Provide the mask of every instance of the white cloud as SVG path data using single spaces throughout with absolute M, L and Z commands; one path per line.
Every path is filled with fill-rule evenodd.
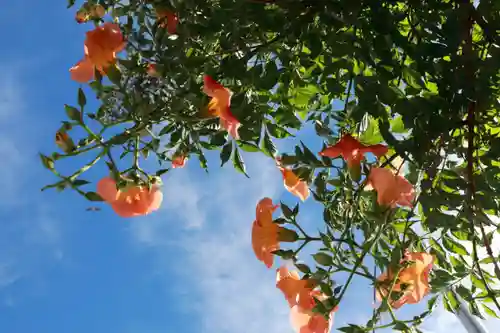
M 443 333 L 451 331 L 455 333 L 467 333 L 467 332 L 460 322 L 458 318 L 453 314 L 447 311 L 440 304 L 434 312 L 430 319 L 426 320 L 422 326 L 423 332 L 428 333 Z
M 4 67 L 0 67 L 2 70 L 2 78 L 0 81 L 0 121 L 4 121 L 11 117 L 15 117 L 18 112 L 21 111 L 22 105 L 22 100 L 21 95 L 19 89 L 18 90 L 19 85 L 15 78 L 11 75 L 9 75 L 9 71 L 6 71 Z
M 25 93 L 18 74 L 18 64 L 4 64 L 0 69 L 2 73 L 0 80 L 0 156 L 4 157 L 0 165 L 0 235 L 0 290 L 6 289 L 21 279 L 39 272 L 49 261 L 62 259 L 62 252 L 60 246 L 61 239 L 59 222 L 54 218 L 49 206 L 43 203 L 40 197 L 40 192 L 33 181 L 42 169 L 35 159 L 38 140 L 34 137 L 38 131 L 31 131 L 31 126 L 38 126 L 32 114 L 27 115 L 28 106 L 22 97 Z M 11 303 L 14 296 L 10 295 L 7 303 Z M 29 122 L 23 123 L 27 116 L 31 117 Z
M 164 208 L 154 216 L 148 217 L 131 225 L 133 233 L 138 241 L 157 249 L 160 262 L 165 264 L 165 274 L 172 274 L 172 266 L 176 267 L 177 273 L 186 278 L 186 288 L 196 289 L 197 300 L 195 308 L 202 323 L 202 332 L 229 332 L 252 333 L 264 331 L 271 333 L 292 332 L 288 318 L 288 307 L 282 295 L 275 287 L 275 271 L 266 269 L 264 265 L 255 259 L 250 242 L 251 224 L 255 216 L 255 205 L 259 199 L 265 196 L 273 197 L 282 192 L 283 187 L 281 175 L 271 159 L 253 154 L 245 156 L 251 180 L 229 168 L 219 169 L 215 164 L 208 175 L 195 174 L 192 169 L 176 170 L 164 179 L 165 195 Z M 165 241 L 180 224 L 188 231 L 178 239 Z M 171 261 L 172 251 L 185 253 L 176 263 Z M 193 307 L 192 301 L 184 306 Z M 162 254 L 168 258 L 161 259 Z M 193 169 L 199 168 L 193 164 Z

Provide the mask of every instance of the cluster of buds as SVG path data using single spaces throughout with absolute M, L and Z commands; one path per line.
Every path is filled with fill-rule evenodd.
M 97 19 L 102 18 L 105 14 L 106 11 L 102 5 L 90 5 L 87 3 L 85 3 L 76 14 L 75 20 L 79 23 L 84 23 L 92 19 Z

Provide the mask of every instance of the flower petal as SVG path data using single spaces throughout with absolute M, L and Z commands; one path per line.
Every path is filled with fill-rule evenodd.
M 100 180 L 97 184 L 97 192 L 106 202 L 111 203 L 115 202 L 119 196 L 119 192 L 116 187 L 116 182 L 112 179 L 108 177 L 105 177 Z
M 148 213 L 158 210 L 161 206 L 161 204 L 163 200 L 163 194 L 160 189 L 157 185 L 153 185 L 151 190 L 149 194 L 149 204 Z
M 95 69 L 94 66 L 90 60 L 86 57 L 85 57 L 74 65 L 74 66 L 69 69 L 71 75 L 71 79 L 77 82 L 81 83 L 85 83 L 94 79 L 94 73 Z

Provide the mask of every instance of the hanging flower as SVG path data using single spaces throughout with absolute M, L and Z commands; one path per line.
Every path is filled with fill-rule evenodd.
M 303 293 L 307 294 L 311 292 L 314 286 L 309 280 L 302 280 L 296 271 L 290 271 L 287 267 L 281 266 L 277 271 L 276 283 L 276 287 L 282 291 L 285 297 L 288 302 L 290 307 L 297 305 L 297 301 L 299 294 Z
M 403 177 L 386 168 L 377 168 L 375 167 L 371 169 L 367 179 L 367 187 L 364 189 L 375 189 L 377 192 L 377 201 L 379 205 L 389 206 L 394 208 L 398 205 L 403 206 L 412 207 L 412 202 L 415 197 L 415 193 L 413 185 L 410 183 Z
M 351 168 L 359 166 L 364 157 L 365 154 L 370 152 L 379 157 L 380 157 L 386 154 L 388 150 L 387 146 L 379 144 L 367 146 L 361 143 L 349 134 L 344 134 L 338 142 L 334 145 L 326 148 L 318 154 L 325 157 L 335 158 L 341 155 L 347 163 L 348 167 Z
M 97 185 L 97 192 L 113 209 L 120 217 L 130 217 L 146 215 L 158 209 L 161 205 L 163 199 L 163 195 L 156 183 L 152 185 L 151 190 L 143 186 L 135 185 L 131 185 L 119 190 L 116 187 L 116 183 L 112 178 L 107 177 L 100 180 Z
M 389 304 L 396 310 L 405 304 L 415 304 L 419 302 L 430 292 L 429 279 L 429 273 L 432 268 L 434 257 L 430 254 L 423 252 L 407 252 L 401 263 L 403 264 L 410 262 L 409 266 L 402 268 L 392 289 L 392 293 L 402 293 L 401 297 L 396 300 L 389 300 Z M 382 301 L 383 297 L 387 297 L 394 280 L 394 273 L 390 270 L 377 278 L 377 282 L 376 295 L 378 300 Z
M 227 131 L 234 139 L 239 139 L 239 135 L 238 130 L 241 124 L 231 111 L 230 106 L 232 92 L 213 79 L 209 76 L 205 74 L 203 92 L 212 98 L 208 105 L 208 111 L 211 116 L 220 118 L 220 125 L 227 130 Z
M 312 311 L 316 303 L 314 299 L 315 298 L 321 301 L 327 297 L 319 291 L 314 289 L 316 284 L 314 281 L 307 279 L 300 279 L 298 274 L 294 271 L 290 272 L 286 267 L 281 267 L 277 272 L 277 286 L 283 293 L 288 302 L 291 309 L 290 315 L 291 323 L 297 333 L 327 333 L 333 321 L 333 314 L 337 309 L 336 307 L 330 314 L 329 321 L 323 315 L 315 313 Z
M 278 168 L 281 172 L 283 177 L 284 183 L 284 187 L 292 194 L 298 197 L 300 200 L 304 201 L 310 196 L 310 191 L 307 182 L 302 180 L 289 168 L 282 166 L 281 161 L 277 157 L 276 162 Z
M 292 242 L 298 240 L 298 235 L 292 230 L 284 228 L 273 222 L 272 214 L 279 206 L 273 204 L 271 198 L 262 198 L 256 206 L 256 219 L 253 223 L 252 228 L 252 246 L 255 254 L 258 260 L 263 262 L 268 268 L 272 267 L 274 258 L 273 252 L 280 249 L 280 242 Z
M 116 54 L 124 49 L 125 45 L 125 41 L 118 24 L 108 22 L 86 33 L 86 39 L 84 45 L 84 58 L 70 69 L 71 78 L 76 81 L 82 83 L 88 82 L 94 78 L 95 69 L 99 70 L 102 74 L 106 74 L 106 69 L 115 64 L 116 60 Z

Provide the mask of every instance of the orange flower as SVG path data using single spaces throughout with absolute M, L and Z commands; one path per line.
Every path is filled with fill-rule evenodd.
M 154 184 L 150 190 L 145 187 L 134 185 L 129 186 L 125 189 L 117 190 L 116 183 L 113 179 L 107 177 L 100 180 L 97 185 L 97 192 L 107 203 L 111 205 L 114 211 L 121 217 L 130 217 L 146 215 L 159 208 L 163 199 L 163 195 L 158 186 Z
M 279 242 L 293 242 L 297 240 L 298 236 L 295 231 L 284 228 L 274 223 L 273 222 L 272 214 L 278 207 L 278 205 L 273 205 L 271 198 L 262 198 L 256 206 L 256 219 L 253 223 L 252 230 L 252 246 L 257 259 L 263 262 L 269 269 L 273 264 L 273 251 L 279 250 L 280 246 Z
M 96 68 L 104 75 L 107 68 L 116 62 L 116 53 L 122 51 L 126 45 L 118 24 L 108 22 L 100 26 L 93 30 L 86 33 L 86 38 L 84 46 L 84 58 L 70 69 L 71 77 L 74 80 L 81 83 L 85 83 L 94 78 L 94 72 Z
M 188 159 L 187 157 L 183 155 L 178 155 L 180 156 L 175 156 L 172 161 L 172 168 L 183 168 L 185 165 Z
M 371 169 L 367 179 L 367 185 L 366 189 L 370 189 L 372 188 L 376 190 L 378 196 L 377 200 L 378 204 L 387 206 L 396 207 L 396 205 L 412 207 L 412 202 L 415 197 L 415 193 L 413 185 L 410 183 L 403 177 L 394 173 L 392 170 L 384 168 L 374 168 Z
M 278 168 L 281 172 L 284 180 L 284 185 L 287 190 L 291 193 L 299 198 L 304 201 L 309 197 L 310 193 L 307 183 L 299 178 L 291 169 L 282 166 L 279 158 L 277 158 L 276 161 Z
M 280 247 L 278 236 L 279 232 L 283 228 L 273 222 L 272 217 L 273 212 L 278 208 L 278 205 L 273 205 L 271 198 L 264 198 L 256 205 L 256 219 L 253 223 L 252 230 L 252 246 L 257 259 L 263 262 L 269 269 L 273 264 L 273 253 L 271 252 L 278 250 Z
M 276 287 L 282 291 L 285 297 L 288 302 L 290 307 L 297 305 L 297 300 L 300 294 L 306 293 L 307 294 L 312 291 L 313 283 L 307 280 L 302 280 L 296 271 L 289 271 L 287 267 L 281 266 L 277 271 L 276 283 Z
M 333 322 L 334 317 L 334 313 L 336 309 L 331 312 L 328 321 L 323 315 L 312 312 L 312 307 L 309 309 L 303 308 L 297 305 L 291 308 L 290 318 L 292 326 L 297 333 L 326 333 L 330 331 L 330 327 Z M 315 304 L 311 294 L 310 300 Z M 317 291 L 314 293 L 318 293 Z
M 116 59 L 116 53 L 122 51 L 125 46 L 124 38 L 118 24 L 108 22 L 87 33 L 86 34 L 85 46 L 87 47 L 87 53 L 89 58 L 96 67 L 101 68 L 106 68 L 115 63 Z
M 238 129 L 242 125 L 230 110 L 230 104 L 232 92 L 213 79 L 209 75 L 204 75 L 204 85 L 203 92 L 212 98 L 208 105 L 208 111 L 212 116 L 219 117 L 221 126 L 226 129 L 229 134 L 236 139 L 239 139 Z
M 159 23 L 159 27 L 164 28 L 166 28 L 168 33 L 171 34 L 175 34 L 176 32 L 177 27 L 178 23 L 178 16 L 173 12 L 169 10 L 165 9 L 163 9 L 155 8 Z
M 75 66 L 71 67 L 69 71 L 70 71 L 71 79 L 77 82 L 81 83 L 85 83 L 89 81 L 94 79 L 94 75 L 95 67 L 88 57 L 86 55 L 84 58 L 76 63 Z
M 387 153 L 388 149 L 386 146 L 379 144 L 367 146 L 361 143 L 349 134 L 344 134 L 340 140 L 334 145 L 326 148 L 318 154 L 325 157 L 335 158 L 341 155 L 347 163 L 349 168 L 359 165 L 364 158 L 364 154 L 370 152 L 379 157 L 380 157 Z
M 290 318 L 292 325 L 296 332 L 301 333 L 324 333 L 328 332 L 330 325 L 333 320 L 333 313 L 338 309 L 336 308 L 330 313 L 330 320 L 327 320 L 323 315 L 314 313 L 312 311 L 316 304 L 314 298 L 322 300 L 327 297 L 318 290 L 312 290 L 315 286 L 315 281 L 304 279 L 300 279 L 299 275 L 294 271 L 290 272 L 286 267 L 281 267 L 277 272 L 277 282 L 276 286 L 283 292 L 291 308 Z
M 415 304 L 419 302 L 430 292 L 429 279 L 429 273 L 432 268 L 434 257 L 428 253 L 420 252 L 414 252 L 410 253 L 406 253 L 405 258 L 401 261 L 404 263 L 410 261 L 414 262 L 400 271 L 392 291 L 397 293 L 402 292 L 402 296 L 398 299 L 394 301 L 389 300 L 389 302 L 393 308 L 397 309 L 406 304 Z M 388 272 L 384 273 L 377 278 L 379 285 L 376 291 L 377 298 L 380 302 L 383 297 L 387 297 L 394 279 L 394 273 L 389 270 Z

